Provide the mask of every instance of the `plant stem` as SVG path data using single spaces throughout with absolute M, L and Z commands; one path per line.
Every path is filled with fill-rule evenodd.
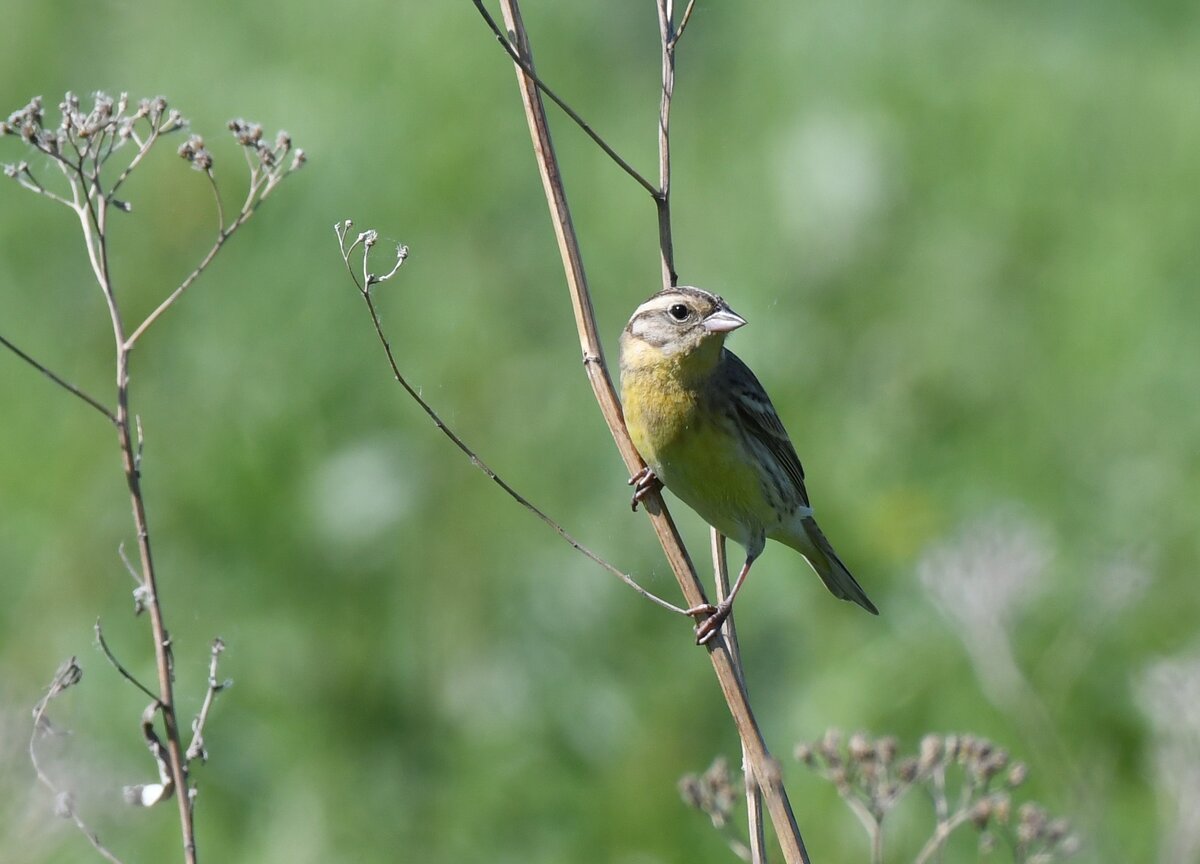
M 82 189 L 73 183 L 78 202 L 80 191 L 89 199 L 84 206 L 76 207 L 95 276 L 103 294 L 110 316 L 116 350 L 116 404 L 115 421 L 123 469 L 129 490 L 140 562 L 140 578 L 146 593 L 145 602 L 150 614 L 158 681 L 158 708 L 162 716 L 173 785 L 179 808 L 185 862 L 195 864 L 197 860 L 187 769 L 176 714 L 173 690 L 173 666 L 170 641 L 159 598 L 143 492 L 140 481 L 140 468 L 129 404 L 129 365 L 132 346 L 126 341 L 123 323 L 108 268 L 106 225 L 108 200 L 94 188 Z
M 749 751 L 743 741 L 741 748 L 742 752 L 742 767 L 747 807 L 750 864 L 766 864 L 767 860 L 762 805 L 762 793 L 753 772 Z M 729 595 L 730 587 L 726 549 L 726 539 L 716 528 L 710 528 L 710 539 L 717 599 L 719 603 Z M 723 635 L 727 640 L 739 677 L 745 688 L 745 680 L 733 613 L 731 612 L 722 628 Z
M 539 89 L 525 69 L 533 69 L 532 56 L 516 0 L 501 0 L 505 21 L 523 63 L 514 64 L 534 148 L 557 239 L 575 315 L 586 373 L 604 418 L 631 476 L 645 467 L 625 428 L 620 405 L 606 366 L 582 262 Z M 788 864 L 810 862 L 782 782 L 780 767 L 769 754 L 725 639 L 719 636 L 705 645 L 738 732 L 748 751 L 755 776 L 763 790 L 771 818 Z M 689 606 L 697 606 L 707 603 L 700 581 L 660 495 L 656 494 L 647 497 L 645 508 Z

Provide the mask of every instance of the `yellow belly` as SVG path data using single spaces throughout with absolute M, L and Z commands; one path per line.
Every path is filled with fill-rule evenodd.
M 626 419 L 635 447 L 669 490 L 695 510 L 705 521 L 744 546 L 774 529 L 779 521 L 779 514 L 773 510 L 764 493 L 759 471 L 735 434 L 722 423 L 718 409 L 704 407 L 701 393 L 638 375 L 623 382 Z

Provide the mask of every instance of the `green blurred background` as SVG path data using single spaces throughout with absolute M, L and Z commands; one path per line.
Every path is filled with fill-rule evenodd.
M 378 298 L 403 371 L 494 468 L 596 550 L 671 600 L 678 594 L 644 517 L 629 514 L 626 478 L 583 377 L 570 309 L 510 66 L 470 3 L 17 2 L 0 34 L 0 114 L 70 90 L 165 94 L 207 139 L 228 199 L 241 195 L 244 167 L 223 123 L 238 115 L 288 129 L 311 158 L 221 254 L 203 280 L 145 337 L 134 358 L 133 401 L 145 427 L 144 480 L 185 718 L 200 707 L 210 638 L 227 640 L 222 671 L 236 682 L 218 701 L 207 735 L 212 761 L 197 771 L 199 844 L 204 861 L 651 862 L 732 860 L 705 817 L 680 803 L 675 781 L 738 746 L 709 665 L 685 623 L 648 604 L 572 551 L 475 471 L 395 386 L 335 247 L 332 223 L 348 217 L 412 248 L 410 261 Z M 815 861 L 866 861 L 867 843 L 832 789 L 793 761 L 791 747 L 832 727 L 896 733 L 907 750 L 928 730 L 985 734 L 1033 764 L 1027 795 L 1074 820 L 1087 841 L 1085 860 L 1170 861 L 1188 786 L 1159 771 L 1166 764 L 1200 773 L 1196 707 L 1157 662 L 1195 684 L 1199 504 L 1200 6 L 1179 2 L 701 2 L 680 49 L 674 125 L 676 246 L 681 278 L 720 292 L 751 322 L 731 343 L 766 384 L 804 459 L 825 530 L 884 614 L 877 620 L 831 598 L 793 552 L 770 547 L 738 607 L 750 688 Z M 148 627 L 131 617 L 130 583 L 115 550 L 133 534 L 113 435 L 96 414 L 3 351 L 0 365 L 0 861 L 97 861 L 35 782 L 24 751 L 31 707 L 62 658 L 79 654 L 86 676 L 51 712 L 73 734 L 52 764 L 103 838 L 128 860 L 179 860 L 175 807 L 136 812 L 119 803 L 119 787 L 153 775 L 136 726 L 145 701 L 107 666 L 92 642 L 96 617 L 130 668 L 152 679 Z M 68 378 L 111 401 L 111 334 L 70 213 L 9 184 L 0 186 L 0 332 Z M 653 172 L 659 64 L 654 4 L 529 1 L 523 6 L 542 74 L 635 165 Z M 653 209 L 645 195 L 557 114 L 555 134 L 611 361 L 627 314 L 658 285 Z M 151 310 L 212 242 L 210 193 L 165 144 L 126 188 L 136 210 L 112 228 L 119 292 L 131 321 Z M 890 860 L 910 860 L 933 821 L 918 800 L 896 817 Z M 697 560 L 704 561 L 706 529 L 680 505 L 674 509 Z M 5 138 L 0 160 L 27 158 L 20 141 Z M 946 860 L 975 860 L 968 841 Z

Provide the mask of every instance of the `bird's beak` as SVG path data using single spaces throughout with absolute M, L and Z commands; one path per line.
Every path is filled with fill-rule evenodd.
M 741 327 L 747 323 L 745 319 L 728 309 L 720 309 L 703 320 L 702 325 L 706 332 L 713 334 L 718 333 L 728 333 Z

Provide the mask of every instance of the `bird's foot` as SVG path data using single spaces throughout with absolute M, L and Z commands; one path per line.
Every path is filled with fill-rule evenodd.
M 695 617 L 705 616 L 698 624 L 696 628 L 696 640 L 698 645 L 704 645 L 717 634 L 732 610 L 732 604 L 727 598 L 716 605 L 708 604 L 702 604 L 686 610 L 688 615 Z
M 645 467 L 629 479 L 628 484 L 634 487 L 631 503 L 631 509 L 636 512 L 639 504 L 648 496 L 662 490 L 663 484 L 650 467 Z

